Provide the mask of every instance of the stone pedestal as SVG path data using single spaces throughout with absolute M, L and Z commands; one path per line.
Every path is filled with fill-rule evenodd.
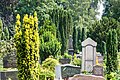
M 73 56 L 74 54 L 74 49 L 68 49 L 68 54 Z

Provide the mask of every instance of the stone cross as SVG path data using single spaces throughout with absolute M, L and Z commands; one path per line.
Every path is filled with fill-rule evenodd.
M 97 43 L 90 38 L 88 38 L 82 42 L 82 71 L 92 72 L 93 70 L 93 66 L 96 65 L 96 49 Z

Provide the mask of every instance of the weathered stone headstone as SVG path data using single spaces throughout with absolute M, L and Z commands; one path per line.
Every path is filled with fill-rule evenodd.
M 82 42 L 82 71 L 85 71 L 92 72 L 94 64 L 95 66 L 96 64 L 96 49 L 97 43 L 90 38 L 88 38 Z
M 97 65 L 96 64 L 93 68 L 93 75 L 99 76 L 103 76 L 104 75 L 103 66 Z
M 65 65 L 57 65 L 55 68 L 55 77 L 57 80 L 61 80 L 65 78 L 68 78 L 74 76 L 76 74 L 80 74 L 80 67 L 67 64 Z
M 17 61 L 16 54 L 14 53 L 12 54 L 7 54 L 3 59 L 3 67 L 6 68 L 17 68 Z
M 73 42 L 73 40 L 71 34 L 69 38 L 68 49 L 68 54 L 73 55 L 74 55 Z
M 105 80 L 105 78 L 101 76 L 90 75 L 86 75 L 78 74 L 80 75 L 76 75 L 71 79 L 68 80 Z
M 70 63 L 70 59 L 69 59 L 63 58 L 65 59 L 61 59 L 58 61 L 62 64 L 69 64 Z
M 8 80 L 9 79 L 14 80 L 18 80 L 17 73 L 19 72 L 16 70 L 13 70 L 9 71 L 0 71 L 0 80 Z

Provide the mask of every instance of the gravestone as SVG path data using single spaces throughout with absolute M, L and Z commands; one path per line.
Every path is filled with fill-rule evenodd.
M 72 36 L 70 34 L 69 38 L 68 47 L 68 54 L 73 55 L 74 55 L 73 42 Z
M 3 68 L 17 68 L 17 61 L 16 54 L 14 53 L 10 54 L 7 54 L 3 59 Z
M 76 74 L 80 74 L 80 67 L 68 64 L 64 64 L 66 65 L 57 65 L 55 68 L 55 77 L 57 80 L 61 80 L 67 78 L 74 76 Z
M 90 38 L 88 38 L 82 42 L 82 71 L 92 72 L 94 64 L 95 66 L 96 64 L 96 49 L 97 43 Z
M 90 75 L 86 75 L 80 74 L 78 75 L 76 75 L 71 79 L 68 80 L 105 80 L 105 78 L 101 76 Z
M 93 68 L 93 75 L 99 76 L 103 76 L 104 75 L 103 72 L 104 74 L 103 70 L 103 66 L 97 65 L 96 64 Z
M 12 80 L 18 80 L 17 73 L 19 72 L 16 70 L 12 70 L 8 71 L 0 71 L 0 80 L 8 80 L 10 78 Z

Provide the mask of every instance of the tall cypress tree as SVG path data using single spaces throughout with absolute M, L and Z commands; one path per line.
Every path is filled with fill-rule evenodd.
M 107 74 L 111 74 L 109 73 L 114 72 L 117 70 L 117 63 L 118 65 L 117 57 L 118 45 L 117 34 L 115 29 L 109 30 L 109 33 L 108 34 L 106 48 L 107 46 L 107 60 L 106 64 L 107 68 L 106 67 L 107 71 Z M 109 80 L 109 78 L 107 79 Z
M 50 12 L 51 19 L 56 26 L 57 28 L 56 33 L 58 34 L 56 35 L 58 39 L 61 43 L 62 44 L 61 51 L 62 56 L 63 55 L 65 51 L 66 51 L 68 46 L 67 46 L 69 35 L 72 34 L 72 17 L 69 11 L 65 10 L 61 8 L 56 8 L 58 9 L 54 9 L 51 11 Z
M 29 18 L 27 14 L 25 15 L 23 19 L 23 23 L 21 27 L 20 17 L 21 16 L 17 15 L 16 28 L 16 33 L 14 37 L 15 37 L 15 41 L 17 52 L 17 60 L 18 76 L 19 80 L 39 80 L 39 40 L 38 27 L 38 23 L 37 14 L 35 11 L 34 16 L 34 17 L 30 15 Z
M 75 54 L 77 51 L 77 30 L 75 26 L 74 25 L 73 32 L 73 47 Z
M 86 30 L 83 26 L 82 31 L 81 42 L 83 42 L 86 38 L 87 37 L 86 32 Z
M 112 47 L 113 45 L 112 50 L 113 53 L 112 56 L 113 63 L 112 61 L 113 66 L 113 70 L 116 71 L 118 68 L 117 64 L 118 66 L 117 52 L 118 54 L 118 44 L 117 33 L 115 29 L 113 29 L 112 34 Z
M 113 71 L 112 66 L 113 66 L 112 63 L 112 57 L 111 59 L 112 51 L 112 32 L 113 31 L 109 30 L 108 34 L 106 48 L 107 46 L 107 60 L 106 64 L 107 68 L 105 69 L 107 69 L 107 73 L 109 74 L 111 74 L 109 73 Z
M 77 48 L 80 52 L 82 48 L 81 45 L 81 28 L 79 26 L 77 29 Z

